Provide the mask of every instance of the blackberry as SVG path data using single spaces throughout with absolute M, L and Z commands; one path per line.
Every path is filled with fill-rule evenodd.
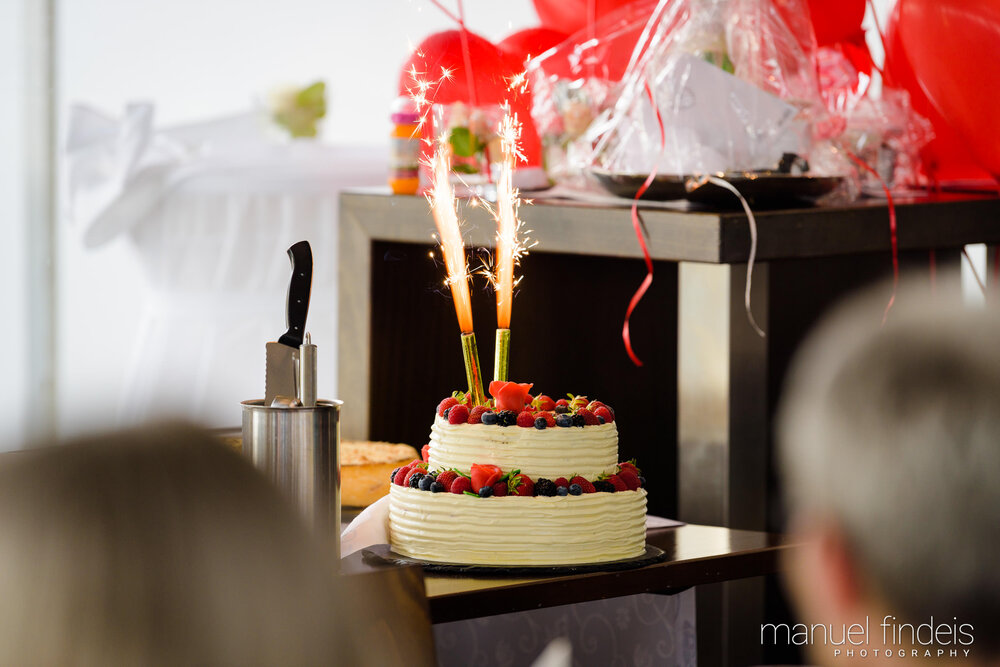
M 563 413 L 556 415 L 555 420 L 556 426 L 566 428 L 571 427 L 573 424 L 571 415 Z
M 419 484 L 421 480 L 426 476 L 422 473 L 414 473 L 410 478 L 408 487 L 416 489 L 419 488 Z
M 543 478 L 539 478 L 535 483 L 534 490 L 535 496 L 544 496 L 548 497 L 555 496 L 557 492 L 557 487 L 553 481 Z
M 481 417 L 481 423 L 485 425 L 496 425 L 498 422 L 498 418 L 496 413 L 492 412 L 484 412 Z
M 585 426 L 585 421 L 583 416 L 579 414 L 573 414 L 572 417 L 572 425 L 574 426 L 581 427 Z
M 638 477 L 640 485 L 640 488 L 646 488 L 646 480 L 644 476 L 640 476 Z
M 583 493 L 582 487 L 578 484 L 571 484 L 568 488 L 568 493 L 571 495 L 578 496 Z
M 478 490 L 478 495 L 482 498 L 487 498 L 493 496 L 493 488 L 490 486 L 484 486 Z
M 430 484 L 429 490 L 434 493 L 438 493 L 442 492 L 446 489 L 443 484 L 437 481 Z
M 556 494 L 559 496 L 564 496 L 568 495 L 569 492 L 566 486 L 558 486 L 556 490 Z
M 418 484 L 418 488 L 423 491 L 429 491 L 431 486 L 436 480 L 436 476 L 429 474 L 421 477 L 421 478 Z
M 553 411 L 557 414 L 565 414 L 569 412 L 569 410 L 568 406 L 564 405 L 557 405 Z
M 401 468 L 402 467 L 396 467 L 392 472 L 390 476 L 390 483 L 392 483 L 395 478 L 395 477 Z
M 516 425 L 517 421 L 517 414 L 515 411 L 507 410 L 503 410 L 497 413 L 498 423 L 501 426 L 507 427 Z
M 534 422 L 534 426 L 536 429 L 543 430 L 547 427 L 547 423 L 545 417 L 537 417 Z
M 593 482 L 594 487 L 596 492 L 603 492 L 614 493 L 615 489 L 614 485 L 610 482 L 606 480 L 598 480 Z

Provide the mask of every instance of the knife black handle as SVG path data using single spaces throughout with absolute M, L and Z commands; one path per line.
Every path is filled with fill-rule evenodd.
M 286 319 L 287 331 L 278 339 L 278 343 L 297 348 L 302 344 L 308 312 L 311 288 L 313 262 L 311 248 L 308 241 L 300 241 L 289 248 L 287 252 L 291 261 L 292 269 L 286 304 Z

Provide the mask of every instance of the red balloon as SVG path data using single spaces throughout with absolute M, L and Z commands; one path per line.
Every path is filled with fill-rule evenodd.
M 883 71 L 886 86 L 908 90 L 915 111 L 929 120 L 934 128 L 935 137 L 921 152 L 925 175 L 936 182 L 961 181 L 982 181 L 983 187 L 990 187 L 991 179 L 988 172 L 978 165 L 971 151 L 954 126 L 930 100 L 924 90 L 904 47 L 901 31 L 901 1 L 894 9 L 887 26 L 885 38 L 886 46 L 885 63 Z M 954 54 L 967 54 L 960 63 L 949 71 L 949 76 L 956 76 L 959 70 L 967 69 L 972 59 L 964 50 Z M 934 42 L 943 38 L 942 25 L 936 25 L 932 40 L 922 43 L 919 49 L 932 49 Z M 985 86 L 985 82 L 977 81 L 975 87 Z M 988 131 L 990 122 L 984 130 Z
M 537 56 L 568 39 L 569 34 L 546 27 L 535 27 L 518 31 L 504 38 L 498 45 L 499 49 L 509 56 L 517 59 L 519 63 L 524 63 L 527 58 Z
M 426 91 L 427 101 L 431 103 L 450 104 L 456 102 L 484 105 L 508 103 L 522 122 L 521 150 L 527 159 L 527 166 L 541 165 L 541 144 L 530 115 L 531 102 L 529 94 L 510 89 L 510 79 L 524 69 L 523 64 L 486 39 L 471 32 L 467 33 L 471 78 L 466 70 L 461 30 L 450 30 L 433 34 L 423 40 L 403 66 L 398 83 L 399 95 L 413 94 L 416 90 L 416 81 L 412 72 L 417 72 L 417 79 L 423 79 L 434 83 Z M 450 72 L 449 77 L 442 79 L 442 68 Z
M 862 24 L 866 8 L 866 0 L 840 0 L 836 2 L 829 0 L 808 0 L 810 15 L 818 46 L 831 45 L 840 42 L 857 42 L 859 35 L 863 43 L 864 35 Z
M 533 0 L 536 11 L 543 26 L 569 34 L 574 33 L 588 26 L 588 12 L 593 1 L 594 16 L 590 19 L 596 21 L 611 12 L 630 3 L 633 0 Z

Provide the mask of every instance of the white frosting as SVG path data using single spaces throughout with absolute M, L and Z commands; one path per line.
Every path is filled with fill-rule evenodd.
M 615 423 L 580 427 L 557 427 L 543 429 L 476 424 L 449 424 L 446 419 L 437 416 L 433 425 L 430 437 L 429 464 L 431 470 L 450 468 L 469 471 L 473 463 L 498 465 L 505 473 L 516 468 L 536 481 L 539 477 L 551 479 L 580 475 L 589 479 L 596 479 L 600 474 L 613 471 L 618 462 L 618 433 Z
M 393 484 L 390 493 L 390 544 L 395 553 L 429 561 L 492 565 L 544 565 L 604 562 L 640 556 L 645 550 L 646 491 L 642 489 L 615 493 L 601 492 L 577 496 L 476 498 L 462 494 L 432 493 Z

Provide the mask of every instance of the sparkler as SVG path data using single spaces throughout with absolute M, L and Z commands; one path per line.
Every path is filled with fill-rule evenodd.
M 495 217 L 497 222 L 495 288 L 497 312 L 497 324 L 494 367 L 494 380 L 507 381 L 508 375 L 511 321 L 515 265 L 524 249 L 519 247 L 518 234 L 521 224 L 517 214 L 520 201 L 517 188 L 512 184 L 515 159 L 524 157 L 519 151 L 518 142 L 521 128 L 516 116 L 508 112 L 502 120 L 500 129 L 501 157 L 497 182 L 497 200 Z

